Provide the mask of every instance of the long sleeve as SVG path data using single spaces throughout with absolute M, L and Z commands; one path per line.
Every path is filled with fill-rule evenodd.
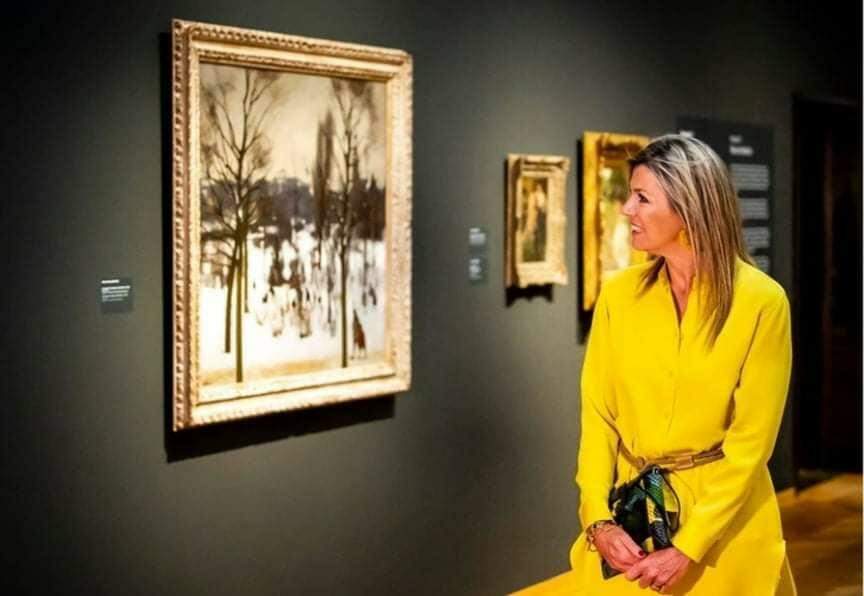
M 579 517 L 583 528 L 598 520 L 612 518 L 608 506 L 607 499 L 614 482 L 615 466 L 619 438 L 614 426 L 613 410 L 609 407 L 612 400 L 608 363 L 609 359 L 609 313 L 604 293 L 601 289 L 594 313 L 581 375 L 581 434 L 577 465 L 576 482 L 580 489 Z
M 765 468 L 774 448 L 786 400 L 791 370 L 792 354 L 789 303 L 782 290 L 764 306 L 759 318 L 733 395 L 734 405 L 732 420 L 723 441 L 724 458 L 712 465 L 711 473 L 705 476 L 703 497 L 695 504 L 690 516 L 673 540 L 675 546 L 694 561 L 699 561 L 728 527 L 747 499 L 757 473 Z

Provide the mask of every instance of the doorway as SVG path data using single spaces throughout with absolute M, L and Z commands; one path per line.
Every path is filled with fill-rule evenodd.
M 800 489 L 840 472 L 862 472 L 862 191 L 861 106 L 859 102 L 796 97 L 794 101 L 794 257 L 793 306 L 795 358 L 794 401 L 794 448 L 795 486 Z

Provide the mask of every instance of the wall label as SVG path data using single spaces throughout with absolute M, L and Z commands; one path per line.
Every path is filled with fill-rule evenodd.
M 131 278 L 107 278 L 100 281 L 100 298 L 101 310 L 103 314 L 125 313 L 133 311 L 133 287 Z
M 469 230 L 469 247 L 473 252 L 485 251 L 487 247 L 487 240 L 488 236 L 486 231 L 482 228 L 478 227 L 471 227 Z
M 468 235 L 469 258 L 468 263 L 468 276 L 471 284 L 484 284 L 487 280 L 488 259 L 486 255 L 488 247 L 488 236 L 487 231 L 483 228 L 474 226 L 469 228 Z
M 473 284 L 481 284 L 487 282 L 487 259 L 482 256 L 471 256 L 469 260 L 468 270 L 469 274 L 469 281 Z

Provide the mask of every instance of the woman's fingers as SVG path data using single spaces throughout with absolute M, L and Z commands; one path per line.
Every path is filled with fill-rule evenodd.
M 625 574 L 626 580 L 633 581 L 639 580 L 639 584 L 641 588 L 658 585 L 662 585 L 662 583 L 658 583 L 657 578 L 662 572 L 656 552 L 645 557 L 631 567 Z
M 634 581 L 640 578 L 643 573 L 644 573 L 645 569 L 644 563 L 641 561 L 632 566 L 627 570 L 626 575 L 626 579 L 629 581 Z
M 614 528 L 600 534 L 595 540 L 596 547 L 605 560 L 614 568 L 622 572 L 626 571 L 634 564 L 643 558 L 645 554 L 640 554 L 641 550 L 625 531 L 620 528 Z
M 686 573 L 689 567 L 690 559 L 675 548 L 663 550 L 664 558 L 660 566 L 660 570 L 656 582 L 664 588 L 663 592 L 668 593 L 671 589 Z
M 646 555 L 639 546 L 627 533 L 622 531 L 621 543 L 637 560 L 645 557 Z
M 639 580 L 640 588 L 650 588 L 661 591 L 661 593 L 669 593 L 670 589 L 677 583 L 686 572 L 689 560 L 684 556 L 672 550 L 663 549 L 649 555 L 631 567 L 625 574 L 626 579 L 632 581 Z
M 611 543 L 608 547 L 605 553 L 601 552 L 603 556 L 612 567 L 620 571 L 625 571 L 630 565 L 622 558 L 620 549 L 615 543 Z
M 642 560 L 637 556 L 633 555 L 626 547 L 619 545 L 617 551 L 618 559 L 625 563 L 628 567 Z
M 655 585 L 660 585 L 656 581 L 658 573 L 656 568 L 646 568 L 642 573 L 639 578 L 639 586 L 642 588 L 646 588 Z
M 654 586 L 661 586 L 664 590 L 670 586 L 670 580 L 671 582 L 670 574 L 664 570 L 660 570 L 654 578 L 651 585 Z
M 671 592 L 671 588 L 682 578 L 686 571 L 688 567 L 684 566 L 675 571 L 663 584 L 666 588 L 665 592 Z
M 628 566 L 634 564 L 646 556 L 645 554 L 626 532 L 622 530 L 618 536 L 616 536 L 616 543 L 615 543 L 619 553 L 619 558 L 627 562 Z
M 606 543 L 620 551 L 620 557 L 630 560 L 638 560 L 645 556 L 641 549 L 625 531 L 620 528 L 608 531 L 605 537 L 609 536 Z
M 632 552 L 623 541 L 616 541 L 610 548 L 610 553 L 619 570 L 625 571 L 640 560 L 639 556 L 633 554 Z

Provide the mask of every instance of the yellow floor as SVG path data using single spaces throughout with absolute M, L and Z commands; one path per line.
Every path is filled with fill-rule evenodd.
M 843 474 L 795 494 L 790 488 L 778 494 L 789 558 L 800 596 L 850 596 L 862 594 L 862 475 Z M 576 579 L 572 573 L 567 572 L 517 592 L 514 596 L 564 596 L 573 593 Z

